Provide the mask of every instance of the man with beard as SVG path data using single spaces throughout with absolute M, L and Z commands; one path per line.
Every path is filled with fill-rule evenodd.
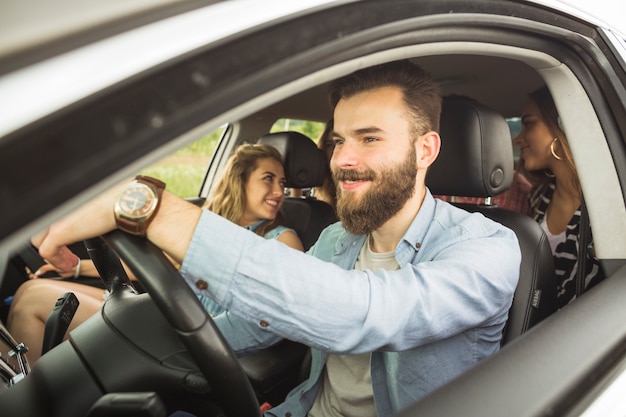
M 438 85 L 418 67 L 404 60 L 358 71 L 332 83 L 329 95 L 334 119 L 332 169 L 337 188 L 339 222 L 327 228 L 307 255 L 257 236 L 164 191 L 160 206 L 146 231 L 147 238 L 182 265 L 181 274 L 195 290 L 210 296 L 229 311 L 215 321 L 235 351 L 240 353 L 269 345 L 283 337 L 312 347 L 312 364 L 309 378 L 290 393 L 284 403 L 266 412 L 267 416 L 391 416 L 497 351 L 517 280 L 521 255 L 514 232 L 477 214 L 471 214 L 433 198 L 425 185 L 425 174 L 440 150 L 439 123 L 441 100 Z M 112 209 L 118 195 L 133 186 L 125 184 L 104 195 L 33 240 L 43 256 L 58 267 L 72 268 L 74 260 L 64 244 L 108 232 L 117 226 Z M 128 231 L 128 226 L 118 220 L 117 227 Z

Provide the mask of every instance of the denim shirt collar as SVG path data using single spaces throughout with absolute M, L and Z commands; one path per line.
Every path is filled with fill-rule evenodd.
M 395 255 L 400 265 L 405 264 L 413 259 L 420 250 L 423 244 L 431 224 L 435 216 L 436 202 L 428 188 L 426 188 L 426 194 L 421 206 L 413 221 L 396 248 Z

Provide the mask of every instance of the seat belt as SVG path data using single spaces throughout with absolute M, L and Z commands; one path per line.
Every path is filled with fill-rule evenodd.
M 580 209 L 581 211 L 579 229 L 578 254 L 578 258 L 576 282 L 576 299 L 584 293 L 585 289 L 586 267 L 587 255 L 587 249 L 590 238 L 590 223 L 584 199 L 581 195 L 581 205 Z

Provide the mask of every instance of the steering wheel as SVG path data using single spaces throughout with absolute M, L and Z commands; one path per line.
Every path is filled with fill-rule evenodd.
M 260 408 L 253 389 L 248 378 L 230 347 L 194 293 L 160 249 L 146 239 L 138 237 L 117 230 L 102 236 L 102 241 L 115 251 L 133 272 L 184 344 L 211 387 L 212 391 L 216 393 L 227 416 L 261 416 Z M 104 270 L 114 274 L 112 265 L 116 260 L 101 256 L 93 259 L 98 271 Z M 119 278 L 115 277 L 109 282 L 119 282 Z M 114 284 L 110 290 L 116 290 L 119 286 Z

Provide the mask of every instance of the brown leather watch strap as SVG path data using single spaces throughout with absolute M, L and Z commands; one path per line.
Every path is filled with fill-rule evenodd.
M 155 178 L 151 177 L 138 175 L 130 185 L 123 191 L 119 198 L 115 208 L 115 214 L 117 226 L 122 230 L 131 234 L 141 236 L 145 236 L 147 228 L 157 213 L 160 206 L 160 202 L 163 191 L 165 188 L 165 183 Z M 155 202 L 154 206 L 145 213 L 145 215 L 133 216 L 124 211 L 124 207 L 120 200 L 123 199 L 124 193 L 135 185 L 134 183 L 138 183 L 148 187 L 153 193 L 152 197 Z

